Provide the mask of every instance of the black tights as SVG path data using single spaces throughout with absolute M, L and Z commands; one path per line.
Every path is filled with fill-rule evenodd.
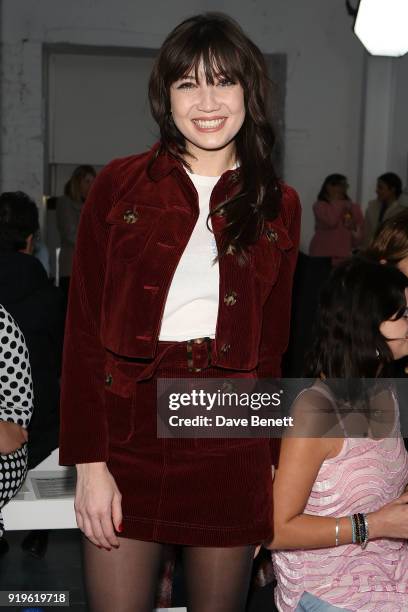
M 152 612 L 159 574 L 163 547 L 158 543 L 120 538 L 120 548 L 109 551 L 99 549 L 84 538 L 84 550 L 85 572 L 90 612 Z M 183 547 L 183 563 L 188 602 L 188 612 L 244 612 L 249 585 L 254 549 L 253 545 L 229 548 L 195 547 Z

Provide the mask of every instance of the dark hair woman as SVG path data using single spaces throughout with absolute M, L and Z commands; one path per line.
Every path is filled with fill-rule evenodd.
M 277 579 L 276 604 L 284 612 L 391 609 L 400 612 L 405 611 L 408 591 L 408 493 L 404 492 L 408 479 L 408 456 L 400 434 L 397 401 L 390 381 L 377 379 L 387 374 L 388 365 L 394 360 L 408 354 L 408 322 L 407 313 L 408 279 L 396 269 L 357 259 L 336 267 L 322 294 L 315 343 L 309 358 L 309 375 L 318 379 L 299 395 L 293 408 L 299 423 L 307 423 L 309 438 L 304 430 L 283 440 L 274 486 L 274 538 L 271 544 Z M 352 388 L 352 381 L 360 387 L 360 394 L 351 399 L 337 393 L 338 389 Z M 335 417 L 337 428 L 324 436 L 317 436 L 322 425 L 332 424 L 330 416 Z M 362 425 L 363 433 L 357 434 Z
M 377 265 L 369 261 L 355 259 L 342 267 L 338 272 L 334 271 L 321 294 L 319 315 L 317 319 L 316 340 L 307 360 L 308 366 L 305 372 L 306 376 L 317 376 L 322 373 L 329 378 L 375 378 L 378 374 L 379 360 L 383 363 L 383 367 L 398 357 L 392 352 L 380 328 L 382 322 L 391 318 L 398 312 L 402 317 L 405 313 L 406 304 L 404 291 L 408 284 L 408 280 L 398 271 Z
M 365 216 L 365 246 L 368 247 L 374 238 L 382 222 L 390 219 L 404 210 L 406 206 L 401 200 L 403 190 L 401 178 L 396 174 L 392 172 L 387 172 L 378 177 L 376 187 L 377 198 L 369 202 Z
M 348 187 L 349 187 L 346 175 L 335 173 L 334 174 L 328 175 L 325 179 L 318 194 L 317 199 L 322 201 L 329 202 L 334 199 L 334 195 L 338 197 L 338 199 L 346 200 L 350 200 L 350 199 L 347 193 Z
M 254 548 L 271 532 L 271 467 L 276 447 L 264 440 L 158 439 L 156 431 L 156 379 L 279 376 L 281 357 L 287 344 L 292 280 L 299 238 L 300 205 L 296 193 L 276 178 L 271 158 L 274 135 L 266 114 L 268 80 L 262 54 L 232 19 L 215 13 L 189 18 L 171 32 L 160 51 L 150 81 L 150 102 L 161 132 L 161 142 L 146 153 L 114 161 L 99 174 L 84 209 L 78 238 L 66 332 L 62 403 L 61 461 L 77 464 L 78 480 L 75 506 L 79 526 L 85 534 L 85 563 L 91 610 L 151 611 L 162 547 L 165 542 L 184 545 L 184 564 L 190 610 L 236 612 L 244 609 Z
M 346 176 L 339 174 L 330 174 L 324 181 L 313 208 L 315 219 L 315 232 L 310 244 L 309 252 L 312 257 L 331 257 L 333 265 L 337 265 L 347 258 L 351 256 L 353 249 L 358 248 L 362 242 L 364 221 L 362 212 L 359 205 L 351 201 L 347 193 L 348 185 Z

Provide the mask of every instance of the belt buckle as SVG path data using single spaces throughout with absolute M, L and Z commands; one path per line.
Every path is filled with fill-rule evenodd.
M 211 338 L 207 337 L 198 338 L 192 339 L 186 341 L 187 361 L 188 371 L 195 373 L 201 372 L 205 368 L 198 368 L 194 367 L 193 344 L 199 345 L 205 342 L 207 346 L 207 363 L 206 367 L 209 367 L 211 364 Z

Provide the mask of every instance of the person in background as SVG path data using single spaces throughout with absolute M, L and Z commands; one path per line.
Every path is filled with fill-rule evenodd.
M 364 253 L 367 258 L 382 264 L 387 264 L 396 267 L 408 277 L 408 209 L 404 209 L 403 211 L 383 222 L 379 228 L 375 237 L 371 244 Z M 408 358 L 397 360 L 394 365 L 393 372 L 393 377 L 399 377 L 408 375 Z
M 331 257 L 333 266 L 351 256 L 353 250 L 358 248 L 362 244 L 364 223 L 363 215 L 359 205 L 351 201 L 347 193 L 348 186 L 346 176 L 339 174 L 330 174 L 324 181 L 313 208 L 315 219 L 315 233 L 310 243 L 309 254 L 313 257 Z
M 64 195 L 58 198 L 56 207 L 57 225 L 60 236 L 61 245 L 61 249 L 59 257 L 59 284 L 67 299 L 72 266 L 72 260 L 80 217 L 83 205 L 86 199 L 92 183 L 96 176 L 96 172 L 92 165 L 80 165 L 73 172 L 70 178 L 64 188 Z
M 406 209 L 406 205 L 403 200 L 402 195 L 402 182 L 399 176 L 392 172 L 388 172 L 378 177 L 376 190 L 377 198 L 369 202 L 365 215 L 365 224 L 364 243 L 365 247 L 369 246 L 374 238 L 378 229 L 382 222 L 391 218 Z
M 52 286 L 40 261 L 33 256 L 34 237 L 39 227 L 38 209 L 34 201 L 25 192 L 4 192 L 0 197 L 0 301 L 19 325 L 24 335 L 29 350 L 34 389 L 35 409 L 29 428 L 29 469 L 33 468 L 50 454 L 58 445 L 59 415 L 59 379 L 61 366 L 64 318 L 63 296 L 60 290 Z M 41 537 L 30 543 L 29 548 L 41 553 L 45 552 L 44 532 Z
M 27 428 L 31 417 L 33 406 L 33 390 L 28 351 L 23 335 L 17 324 L 0 303 L 0 471 L 0 509 L 11 499 L 16 495 L 25 479 L 27 471 L 27 441 L 28 437 Z M 4 525 L 0 510 L 0 556 L 10 549 L 4 535 Z
M 380 263 L 394 266 L 401 270 L 408 277 L 408 208 L 403 210 L 396 215 L 382 223 L 377 232 L 373 240 L 364 254 L 369 258 Z
M 316 379 L 314 384 L 299 394 L 293 408 L 295 427 L 283 440 L 274 483 L 274 537 L 270 545 L 277 579 L 276 604 L 280 612 L 329 612 L 339 610 L 373 612 L 379 610 L 406 612 L 408 597 L 408 493 L 404 492 L 408 481 L 408 456 L 401 437 L 398 405 L 393 384 L 387 378 L 389 365 L 395 360 L 408 355 L 408 323 L 407 314 L 408 280 L 398 269 L 355 258 L 335 268 L 321 295 L 314 346 L 308 356 L 306 376 Z M 295 430 L 298 423 L 303 430 Z

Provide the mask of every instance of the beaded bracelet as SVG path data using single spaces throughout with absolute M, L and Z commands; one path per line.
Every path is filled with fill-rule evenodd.
M 361 544 L 361 540 L 360 525 L 358 520 L 358 516 L 357 514 L 353 514 L 353 519 L 355 527 L 356 533 L 356 542 L 357 544 Z
M 360 544 L 363 545 L 363 542 L 367 541 L 366 540 L 366 534 L 364 516 L 362 513 L 357 513 L 357 518 L 359 527 L 360 535 Z
M 350 516 L 351 523 L 352 529 L 352 542 L 355 543 L 360 544 L 362 549 L 364 550 L 367 544 L 369 538 L 368 521 L 366 515 L 363 513 L 357 513 Z
M 352 543 L 355 544 L 356 544 L 357 540 L 356 539 L 356 530 L 354 520 L 352 515 L 348 518 L 350 518 L 352 533 Z
M 368 520 L 366 514 L 363 513 L 361 516 L 362 516 L 362 518 L 364 526 L 364 537 L 362 542 L 361 543 L 361 548 L 364 550 L 366 548 L 368 541 L 369 537 Z

